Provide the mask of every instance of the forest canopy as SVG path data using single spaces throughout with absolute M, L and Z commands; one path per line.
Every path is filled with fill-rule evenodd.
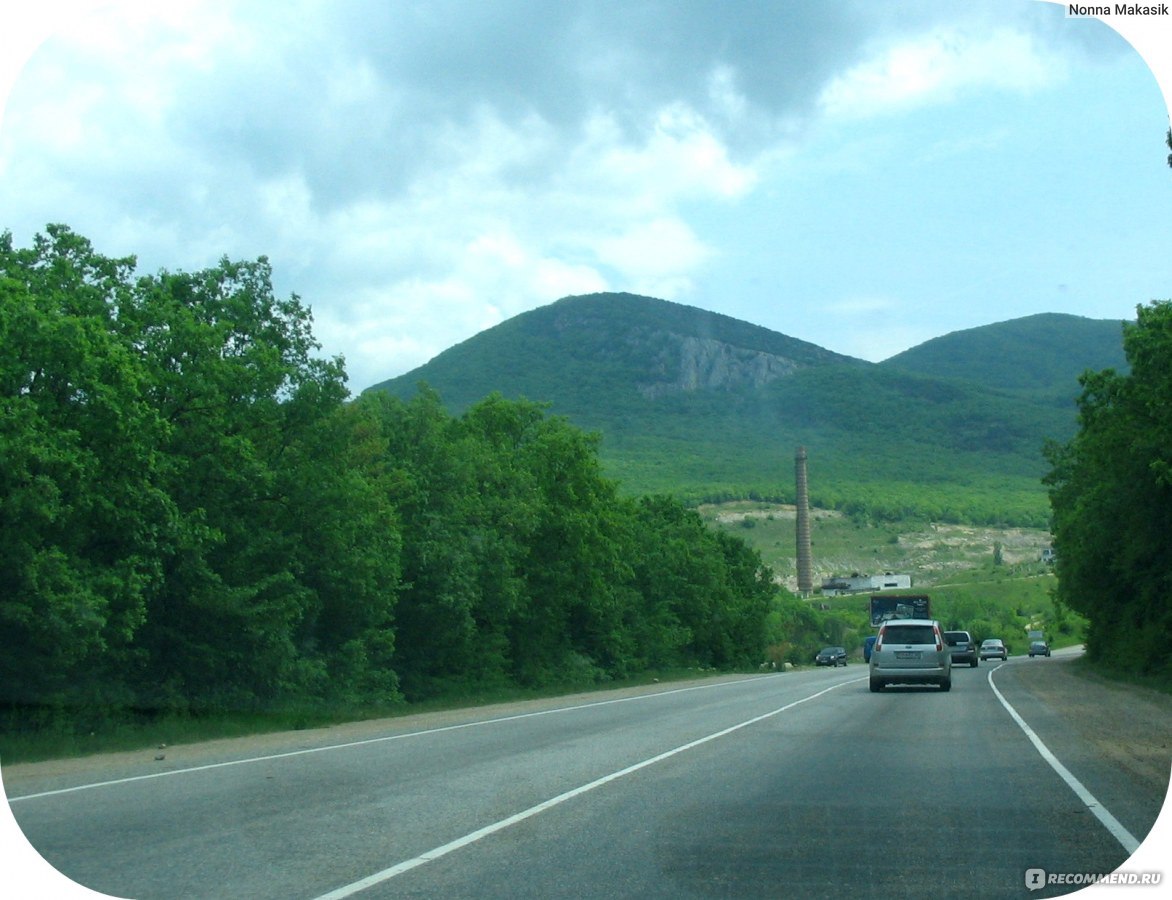
M 1130 371 L 1126 376 L 1110 369 L 1083 375 L 1078 434 L 1069 443 L 1048 448 L 1052 468 L 1049 477 L 1060 600 L 1089 619 L 1087 656 L 1129 672 L 1167 677 L 1172 670 L 1172 378 L 1172 301 L 1158 301 L 1138 309 L 1137 322 L 1124 324 L 1123 340 Z
M 667 496 L 626 497 L 600 473 L 596 439 L 534 403 L 489 396 L 455 418 L 425 386 L 409 401 L 376 392 L 349 401 L 343 360 L 321 358 L 309 310 L 297 297 L 275 298 L 268 261 L 222 262 L 204 271 L 138 275 L 134 258 L 106 259 L 70 228 L 56 224 L 23 249 L 0 234 L 0 708 L 11 720 L 33 710 L 209 711 L 268 709 L 291 703 L 378 705 L 429 697 L 472 683 L 529 686 L 594 683 L 656 667 L 757 665 L 765 653 L 767 618 L 779 600 L 770 573 L 743 541 L 705 528 L 698 515 Z

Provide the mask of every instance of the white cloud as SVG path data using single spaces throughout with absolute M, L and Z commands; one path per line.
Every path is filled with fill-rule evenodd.
M 958 29 L 941 27 L 927 33 L 880 48 L 867 59 L 834 78 L 822 91 L 819 103 L 823 113 L 833 118 L 861 118 L 951 100 L 960 92 L 975 88 L 994 88 L 1028 92 L 1051 84 L 1061 77 L 1066 67 L 1061 58 L 1044 50 L 1026 33 L 1004 28 L 973 35 Z
M 576 150 L 602 183 L 625 195 L 631 196 L 650 206 L 696 198 L 733 199 L 747 193 L 756 183 L 757 175 L 750 166 L 733 163 L 726 147 L 700 113 L 683 104 L 674 104 L 656 112 L 648 138 L 641 145 L 624 142 L 616 125 L 605 116 L 596 117 L 588 124 L 586 140 Z
M 344 275 L 347 266 L 353 269 L 353 289 L 340 288 L 345 297 L 319 295 L 322 311 L 316 316 L 319 335 L 324 344 L 347 347 L 347 368 L 357 389 L 424 363 L 444 349 L 521 312 L 569 294 L 588 293 L 609 289 L 605 278 L 593 267 L 568 263 L 543 253 L 537 242 L 524 243 L 504 226 L 474 236 L 462 246 L 448 244 L 441 255 L 434 244 L 428 246 L 437 259 L 422 272 L 403 259 L 381 257 L 377 248 L 383 243 L 400 244 L 390 231 L 368 233 L 355 229 L 344 265 L 337 262 L 334 271 Z M 380 216 L 368 209 L 366 221 L 385 224 L 391 212 Z M 425 244 L 423 235 L 405 235 L 407 247 Z M 331 286 L 322 282 L 321 291 L 331 291 Z
M 326 354 L 345 353 L 356 389 L 402 372 L 489 325 L 567 294 L 615 289 L 675 299 L 703 294 L 719 306 L 723 285 L 704 286 L 721 265 L 744 265 L 774 279 L 768 252 L 751 259 L 727 234 L 766 236 L 813 191 L 824 191 L 805 215 L 833 207 L 841 170 L 865 185 L 880 158 L 905 162 L 907 153 L 861 153 L 889 138 L 877 129 L 811 143 L 818 115 L 845 120 L 944 103 L 966 92 L 1029 90 L 1053 83 L 1064 71 L 1043 43 L 1033 2 L 1022 0 L 1020 19 L 953 13 L 939 4 L 780 4 L 767 15 L 730 16 L 720 4 L 647 3 L 606 9 L 584 2 L 355 6 L 306 1 L 291 9 L 223 0 L 161 4 L 128 0 L 97 6 L 91 15 L 77 15 L 23 70 L 0 130 L 0 202 L 19 241 L 48 222 L 65 221 L 110 255 L 138 253 L 145 269 L 212 266 L 219 257 L 271 257 L 277 284 L 310 304 Z M 947 132 L 917 145 L 921 157 L 965 159 L 975 141 L 1012 143 L 1013 134 Z M 841 310 L 872 335 L 885 324 L 879 298 L 854 298 Z M 825 245 L 800 264 L 835 266 L 834 226 Z
M 662 217 L 650 221 L 637 223 L 620 235 L 604 238 L 597 242 L 598 255 L 603 262 L 619 271 L 632 290 L 670 299 L 687 292 L 691 283 L 688 277 L 711 255 L 711 250 L 699 239 L 688 225 L 678 218 Z
M 699 119 L 678 108 L 662 114 L 647 140 L 632 146 L 613 124 L 598 118 L 585 131 L 582 143 L 572 147 L 553 137 L 548 124 L 531 116 L 511 124 L 482 107 L 472 127 L 448 134 L 446 164 L 422 175 L 404 195 L 373 198 L 332 211 L 318 229 L 299 183 L 273 183 L 268 194 L 271 209 L 288 207 L 296 224 L 291 234 L 313 230 L 329 235 L 329 245 L 317 249 L 337 274 L 338 286 L 320 282 L 320 290 L 338 292 L 341 285 L 373 282 L 378 285 L 361 303 L 348 296 L 349 325 L 336 331 L 365 335 L 365 346 L 347 340 L 347 362 L 356 385 L 364 385 L 425 361 L 440 350 L 508 317 L 567 295 L 619 289 L 675 299 L 690 292 L 695 274 L 713 253 L 676 211 L 679 204 L 702 198 L 722 200 L 746 190 L 754 175 L 733 163 Z M 392 349 L 402 354 L 397 366 L 377 372 L 373 369 Z M 398 335 L 407 331 L 435 334 L 408 346 Z M 558 166 L 551 157 L 570 152 L 570 164 Z M 517 166 L 527 172 L 523 183 L 514 177 Z
M 736 72 L 731 66 L 719 65 L 712 72 L 708 81 L 708 95 L 716 111 L 723 117 L 734 122 L 740 121 L 750 112 L 748 102 L 738 88 Z

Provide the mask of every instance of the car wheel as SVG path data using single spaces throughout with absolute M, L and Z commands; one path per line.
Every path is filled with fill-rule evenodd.
M 978 665 L 978 660 L 974 660 L 970 663 L 970 667 L 977 667 Z
M 872 678 L 869 683 L 871 692 L 879 692 L 883 689 L 884 685 L 883 681 L 878 679 Z
M 943 680 L 939 683 L 940 689 L 945 692 L 950 691 L 951 687 L 951 677 Z

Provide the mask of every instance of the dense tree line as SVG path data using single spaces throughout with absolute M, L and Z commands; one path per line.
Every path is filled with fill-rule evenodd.
M 425 389 L 408 403 L 376 391 L 355 404 L 388 443 L 390 492 L 403 542 L 401 583 L 396 610 L 396 669 L 409 696 L 427 696 L 470 679 L 532 685 L 596 681 L 656 667 L 688 665 L 729 666 L 760 661 L 765 639 L 764 621 L 775 588 L 757 553 L 742 542 L 707 529 L 698 515 L 668 497 L 625 498 L 601 473 L 596 438 L 546 414 L 541 405 L 489 396 L 457 418 L 447 415 L 437 395 Z
M 1049 477 L 1060 600 L 1089 619 L 1087 654 L 1122 669 L 1165 676 L 1172 673 L 1172 352 L 1172 301 L 1159 301 L 1138 309 L 1137 322 L 1124 324 L 1123 339 L 1130 372 L 1123 376 L 1112 370 L 1086 373 L 1082 379 L 1078 433 L 1067 445 L 1049 447 L 1048 455 L 1053 467 Z
M 377 704 L 424 697 L 471 685 L 584 684 L 660 666 L 757 664 L 763 657 L 774 586 L 758 555 L 741 541 L 705 528 L 698 515 L 668 497 L 625 498 L 600 472 L 596 439 L 532 403 L 488 397 L 455 418 L 426 388 L 410 401 L 375 392 L 349 402 L 343 362 L 319 357 L 310 312 L 297 297 L 275 299 L 268 262 L 223 262 L 202 272 L 135 275 L 135 259 L 107 259 L 65 226 L 51 226 L 28 248 L 14 248 L 11 234 L 0 235 L 0 705 L 9 713 L 39 709 L 206 710 L 267 709 L 290 703 Z

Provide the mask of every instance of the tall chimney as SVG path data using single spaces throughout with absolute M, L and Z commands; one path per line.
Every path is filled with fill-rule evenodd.
M 813 590 L 811 541 L 809 512 L 809 502 L 807 472 L 807 454 L 804 447 L 798 447 L 795 459 L 796 489 L 796 548 L 798 592 L 807 596 Z

